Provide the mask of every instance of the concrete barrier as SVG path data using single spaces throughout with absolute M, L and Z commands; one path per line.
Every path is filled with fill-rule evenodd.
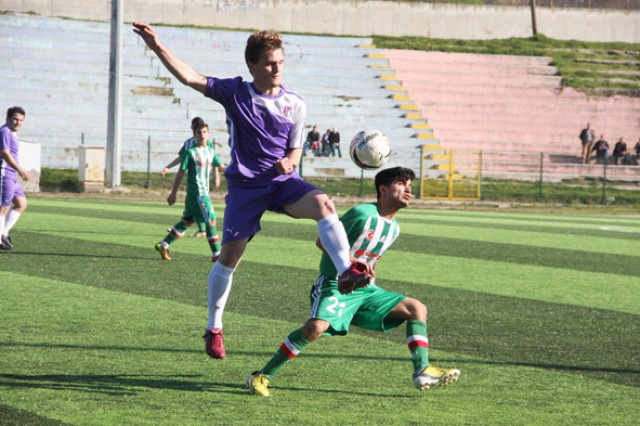
M 220 0 L 164 0 L 160 2 L 149 0 L 127 0 L 123 13 L 125 21 L 155 22 L 171 25 L 185 25 L 245 29 L 265 28 L 285 32 L 363 36 L 379 35 L 392 36 L 420 36 L 436 38 L 475 39 L 488 39 L 532 36 L 532 20 L 529 6 L 470 5 L 416 2 L 354 0 L 350 1 L 326 0 L 238 0 L 234 1 Z M 536 15 L 538 32 L 555 39 L 612 42 L 640 43 L 640 15 L 639 11 L 538 7 Z M 0 10 L 16 12 L 30 12 L 47 16 L 103 21 L 109 21 L 111 14 L 111 0 L 86 0 L 81 2 L 64 0 L 0 0 Z

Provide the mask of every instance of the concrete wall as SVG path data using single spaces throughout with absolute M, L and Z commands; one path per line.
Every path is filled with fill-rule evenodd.
M 354 0 L 349 1 L 329 0 L 123 0 L 125 22 L 137 21 L 175 25 L 190 25 L 242 29 L 269 29 L 286 32 L 364 36 L 378 35 L 397 36 L 423 36 L 436 38 L 483 39 L 532 36 L 530 7 L 441 4 Z M 567 9 L 537 7 L 538 32 L 554 39 L 613 42 L 640 43 L 640 11 Z M 31 12 L 41 15 L 103 21 L 110 20 L 111 0 L 0 0 L 0 11 Z
M 20 139 L 20 147 L 19 158 L 21 166 L 29 173 L 30 180 L 25 183 L 18 175 L 18 179 L 22 187 L 25 192 L 40 192 L 41 165 L 42 161 L 41 154 L 41 144 L 37 142 Z

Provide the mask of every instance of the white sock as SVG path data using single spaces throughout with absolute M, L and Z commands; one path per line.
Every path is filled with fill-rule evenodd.
M 222 329 L 222 317 L 232 285 L 233 275 L 234 269 L 226 267 L 217 261 L 211 269 L 208 280 L 208 303 L 209 317 L 207 329 L 218 328 Z
M 319 238 L 325 250 L 330 257 L 340 275 L 345 271 L 350 268 L 350 249 L 346 232 L 341 222 L 340 222 L 337 214 L 333 214 L 323 218 L 317 222 Z
M 16 211 L 12 208 L 13 209 L 10 209 L 7 215 L 5 221 L 4 228 L 1 232 L 1 235 L 6 236 L 7 236 L 12 228 L 21 216 L 21 213 L 20 213 Z
M 5 235 L 4 233 L 6 218 L 5 216 L 1 216 L 0 214 L 0 235 Z

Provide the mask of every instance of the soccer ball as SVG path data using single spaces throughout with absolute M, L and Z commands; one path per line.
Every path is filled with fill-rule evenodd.
M 386 163 L 391 154 L 391 147 L 388 138 L 381 132 L 377 130 L 365 130 L 356 134 L 352 140 L 350 146 L 350 155 L 353 162 L 359 167 L 363 169 L 378 169 Z

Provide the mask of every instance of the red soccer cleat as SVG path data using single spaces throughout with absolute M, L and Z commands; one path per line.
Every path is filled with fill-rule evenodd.
M 224 343 L 223 333 L 222 329 L 218 328 L 214 328 L 206 331 L 203 337 L 205 340 L 205 349 L 209 357 L 216 359 L 226 359 L 226 353 Z

